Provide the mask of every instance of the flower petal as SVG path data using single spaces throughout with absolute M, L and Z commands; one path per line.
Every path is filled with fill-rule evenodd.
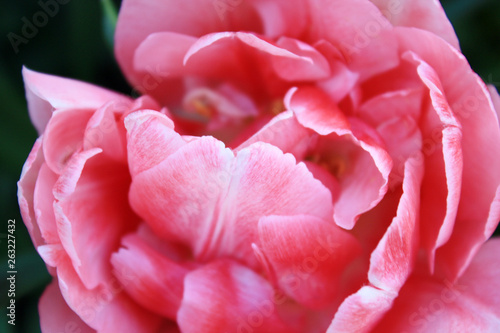
M 111 256 L 111 262 L 114 270 L 114 274 L 120 282 L 127 293 L 140 305 L 146 309 L 161 316 L 175 320 L 182 299 L 184 276 L 188 273 L 188 269 L 170 260 L 153 249 L 136 234 L 132 234 L 122 238 L 122 248 Z
M 56 185 L 54 193 L 57 200 L 54 207 L 59 235 L 61 242 L 71 258 L 75 269 L 85 286 L 90 289 L 102 283 L 111 276 L 111 267 L 109 261 L 111 253 L 118 247 L 120 238 L 123 234 L 136 226 L 138 220 L 129 207 L 127 197 L 130 180 L 130 176 L 126 165 L 116 163 L 103 155 L 92 156 L 84 153 L 75 156 L 70 162 Z M 63 192 L 57 190 L 64 187 Z
M 165 82 L 156 82 L 156 86 L 150 86 L 151 78 L 148 73 L 138 72 L 134 65 L 134 59 L 135 53 L 141 43 L 150 35 L 156 33 L 169 32 L 198 37 L 216 31 L 261 31 L 261 26 L 259 18 L 248 2 L 242 1 L 238 3 L 221 1 L 202 2 L 191 0 L 181 2 L 170 0 L 156 3 L 142 0 L 127 0 L 122 2 L 117 24 L 115 38 L 115 54 L 119 64 L 128 79 L 134 87 L 138 87 L 140 91 L 146 90 L 155 96 L 161 96 L 163 88 L 170 86 Z M 155 68 L 152 64 L 148 64 L 150 68 Z M 163 66 L 156 69 L 163 71 Z M 160 47 L 161 43 L 155 46 Z M 168 62 L 163 64 L 168 66 Z
M 315 180 L 303 164 L 296 165 L 295 159 L 290 155 L 284 155 L 279 149 L 263 143 L 254 144 L 238 152 L 236 159 L 230 150 L 224 148 L 223 144 L 210 137 L 203 137 L 189 143 L 158 165 L 135 176 L 130 193 L 130 201 L 135 210 L 161 237 L 188 245 L 198 260 L 205 261 L 220 256 L 232 255 L 253 266 L 257 265 L 250 245 L 257 237 L 257 224 L 260 217 L 273 214 L 282 215 L 309 214 L 325 219 L 332 218 L 331 194 L 319 181 Z
M 58 178 L 58 175 L 52 172 L 46 164 L 43 164 L 38 175 L 37 182 L 34 191 L 34 200 L 33 205 L 36 217 L 36 220 L 42 236 L 46 243 L 49 244 L 60 243 L 56 223 L 53 207 L 54 197 L 53 192 L 53 188 Z
M 370 332 L 386 311 L 390 309 L 393 301 L 396 295 L 384 291 L 371 286 L 363 286 L 358 292 L 348 297 L 342 304 L 335 315 L 332 322 L 326 333 L 350 333 L 355 332 L 357 333 Z
M 380 10 L 383 15 L 395 26 L 413 27 L 427 30 L 441 37 L 457 49 L 459 49 L 459 42 L 452 26 L 439 2 L 431 0 L 405 0 L 401 1 L 383 0 L 371 0 Z
M 150 169 L 161 162 L 180 148 L 185 145 L 185 141 L 173 130 L 174 124 L 167 116 L 155 111 L 138 111 L 132 113 L 125 118 L 125 125 L 127 129 L 127 140 L 128 162 L 131 174 L 134 176 L 145 170 Z
M 420 188 L 423 175 L 423 165 L 421 164 L 422 158 L 416 157 L 411 157 L 405 164 L 405 177 L 403 183 L 403 194 L 398 205 L 397 214 L 381 240 L 371 256 L 368 277 L 371 284 L 377 288 L 391 292 L 397 293 L 401 288 L 411 273 L 417 256 L 418 244 L 420 193 Z
M 355 238 L 337 226 L 313 216 L 298 215 L 296 216 L 270 216 L 261 218 L 259 222 L 259 231 L 260 247 L 274 271 L 279 286 L 286 294 L 300 303 L 312 308 L 321 308 L 330 304 L 338 295 L 338 283 L 346 266 L 360 253 L 360 247 Z
M 490 221 L 499 220 L 500 216 L 490 216 L 490 210 L 500 184 L 500 174 L 496 170 L 500 169 L 500 146 L 495 143 L 500 141 L 500 129 L 498 125 L 498 119 L 490 95 L 481 79 L 472 71 L 465 58 L 454 48 L 439 38 L 425 31 L 408 28 L 395 28 L 403 50 L 407 49 L 419 55 L 421 62 L 427 63 L 435 72 L 442 86 L 442 93 L 453 111 L 453 115 L 462 126 L 462 136 L 461 143 L 463 159 L 463 175 L 455 177 L 448 181 L 462 183 L 456 220 L 448 242 L 442 249 L 437 251 L 436 266 L 443 270 L 440 274 L 453 281 L 464 269 L 476 250 L 478 245 L 483 243 L 488 237 L 485 233 L 492 231 Z M 446 158 L 455 161 L 458 156 L 446 154 Z M 457 144 L 451 140 L 447 143 L 451 146 Z
M 62 296 L 56 279 L 45 289 L 45 290 L 40 299 L 39 304 L 40 327 L 42 332 L 75 332 L 88 333 L 97 332 L 85 324 L 82 320 L 67 304 Z
M 53 172 L 60 174 L 73 154 L 82 150 L 83 146 L 83 140 L 86 126 L 94 111 L 89 109 L 85 110 L 73 109 L 71 110 L 55 111 L 48 123 L 44 137 L 43 144 L 43 149 L 46 162 Z
M 18 199 L 22 218 L 33 242 L 36 247 L 45 243 L 42 237 L 40 229 L 38 225 L 34 205 L 34 196 L 35 188 L 39 173 L 41 168 L 44 163 L 42 144 L 43 137 L 39 137 L 36 141 L 23 167 L 20 179 L 17 184 L 18 188 Z
M 178 323 L 181 331 L 186 333 L 197 332 L 216 333 L 236 330 L 240 332 L 249 331 L 263 333 L 290 332 L 290 328 L 286 327 L 277 314 L 273 289 L 266 280 L 248 268 L 229 260 L 218 260 L 190 273 L 186 276 L 183 300 L 178 313 Z
M 161 323 L 161 318 L 147 311 L 133 302 L 124 292 L 116 278 L 111 278 L 97 288 L 91 289 L 87 289 L 83 284 L 75 271 L 69 258 L 64 256 L 57 265 L 57 270 L 59 287 L 64 298 L 69 307 L 88 325 L 99 332 L 125 332 L 129 333 L 156 332 Z
M 23 76 L 26 88 L 26 96 L 28 103 L 28 108 L 30 115 L 32 121 L 39 134 L 43 133 L 48 122 L 54 110 L 77 109 L 96 109 L 110 100 L 129 102 L 129 98 L 111 91 L 86 83 L 70 79 L 39 73 L 23 67 Z
M 359 73 L 361 81 L 376 74 L 394 67 L 398 65 L 397 42 L 392 32 L 392 25 L 370 1 L 358 0 L 347 1 L 343 0 L 310 0 L 311 19 L 310 38 L 314 43 L 320 39 L 326 39 L 340 49 L 347 59 L 346 63 L 354 72 Z
M 313 139 L 310 131 L 298 123 L 292 111 L 286 111 L 279 114 L 273 118 L 247 140 L 239 145 L 235 150 L 237 152 L 257 142 L 262 142 L 269 143 L 285 152 L 291 153 L 299 160 L 304 157 L 310 143 Z
M 493 239 L 486 243 L 479 251 L 463 275 L 455 284 L 446 279 L 440 280 L 412 278 L 402 290 L 399 296 L 394 303 L 393 309 L 387 314 L 374 331 L 379 332 L 399 332 L 403 330 L 409 332 L 418 332 L 429 331 L 436 332 L 452 330 L 458 332 L 496 332 L 500 324 L 499 287 L 498 273 L 499 275 L 498 254 L 500 247 L 500 239 Z

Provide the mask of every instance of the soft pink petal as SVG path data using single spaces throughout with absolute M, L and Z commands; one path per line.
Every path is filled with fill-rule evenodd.
M 235 149 L 236 152 L 257 142 L 262 142 L 269 143 L 287 153 L 291 153 L 299 159 L 303 158 L 309 146 L 314 139 L 310 130 L 307 129 L 298 123 L 292 111 L 286 111 L 279 114 L 266 123 L 263 127 Z M 283 135 L 283 133 L 287 133 L 287 135 Z
M 423 127 L 423 152 L 426 157 L 426 169 L 434 172 L 429 172 L 424 179 L 423 188 L 422 218 L 424 222 L 422 226 L 422 236 L 423 246 L 428 253 L 432 268 L 435 250 L 449 239 L 454 226 L 460 196 L 462 171 L 464 161 L 462 156 L 461 147 L 462 134 L 461 125 L 455 117 L 451 108 L 444 95 L 441 83 L 435 71 L 415 54 L 406 54 L 418 64 L 417 72 L 429 90 L 431 105 L 425 119 L 426 123 Z
M 389 175 L 392 168 L 392 161 L 387 151 L 373 140 L 369 134 L 366 127 L 357 125 L 355 121 L 351 120 L 353 127 L 353 136 L 347 136 L 355 145 L 359 145 L 360 149 L 351 156 L 354 165 L 351 172 L 350 171 L 340 183 L 342 189 L 339 197 L 334 207 L 335 211 L 334 218 L 339 226 L 351 229 L 361 214 L 369 210 L 377 205 L 387 192 Z
M 496 170 L 500 169 L 500 146 L 495 142 L 500 142 L 500 129 L 498 125 L 498 119 L 490 95 L 486 87 L 479 77 L 473 73 L 465 58 L 454 48 L 439 38 L 427 32 L 408 28 L 397 28 L 400 41 L 403 48 L 416 52 L 422 60 L 434 69 L 441 82 L 444 94 L 455 116 L 462 127 L 462 133 L 463 175 L 461 179 L 462 187 L 456 221 L 449 243 L 444 246 L 449 247 L 438 260 L 437 266 L 444 269 L 444 274 L 453 280 L 466 265 L 476 247 L 485 240 L 485 231 L 490 228 L 488 224 L 490 207 L 495 197 L 497 189 L 500 184 L 500 174 Z M 458 249 L 453 255 L 451 249 Z M 460 237 L 467 233 L 468 237 Z
M 44 162 L 42 143 L 43 138 L 39 137 L 36 141 L 23 167 L 20 179 L 17 184 L 18 188 L 18 193 L 17 193 L 22 219 L 27 228 L 31 238 L 35 246 L 36 247 L 45 243 L 43 239 L 37 223 L 34 207 L 34 193 L 36 184 L 40 170 Z
M 311 0 L 309 5 L 311 13 L 311 27 L 310 38 L 314 43 L 320 39 L 326 39 L 340 49 L 346 58 L 346 62 L 350 69 L 360 74 L 360 79 L 364 80 L 373 75 L 397 66 L 398 62 L 397 49 L 397 42 L 392 32 L 392 25 L 370 1 L 358 0 L 347 1 L 341 0 Z
M 383 15 L 395 26 L 413 27 L 427 30 L 439 36 L 459 50 L 459 45 L 457 37 L 452 26 L 439 2 L 435 0 L 400 0 L 396 1 L 390 0 L 371 0 L 380 10 Z
M 419 217 L 420 195 L 420 188 L 424 170 L 421 162 L 423 157 L 415 157 L 409 158 L 405 164 L 403 187 L 403 194 L 398 205 L 397 214 L 376 248 L 371 255 L 370 264 L 370 269 L 368 273 L 368 278 L 371 284 L 377 288 L 391 292 L 397 293 L 406 281 L 412 271 L 417 255 L 419 235 Z
M 358 82 L 359 74 L 352 71 L 344 64 L 345 59 L 340 50 L 331 43 L 325 40 L 320 40 L 314 44 L 314 47 L 328 59 L 330 65 L 331 73 L 330 77 L 317 83 L 318 87 L 325 91 L 335 103 L 339 102 L 350 93 Z
M 186 276 L 183 300 L 178 313 L 178 323 L 182 332 L 189 333 L 216 333 L 236 330 L 241 333 L 247 331 L 263 333 L 294 332 L 285 326 L 277 314 L 274 299 L 274 292 L 270 284 L 263 278 L 248 268 L 229 260 L 216 261 L 190 273 Z
M 377 128 L 377 131 L 386 144 L 386 148 L 394 163 L 390 177 L 389 190 L 393 190 L 402 182 L 404 175 L 404 165 L 408 158 L 412 157 L 421 159 L 417 162 L 423 165 L 424 161 L 422 154 L 421 156 L 422 144 L 422 135 L 416 121 L 410 117 L 404 116 L 393 118 L 383 123 Z
M 40 327 L 42 332 L 46 333 L 59 332 L 68 332 L 91 333 L 96 331 L 83 322 L 81 318 L 74 312 L 68 306 L 61 294 L 57 281 L 55 279 L 45 290 L 40 299 L 39 304 Z
M 375 96 L 362 104 L 356 112 L 356 116 L 357 116 L 367 123 L 375 127 L 391 119 L 405 116 L 417 120 L 420 116 L 422 100 L 422 89 L 403 89 L 405 90 L 392 91 Z
M 184 277 L 189 271 L 189 270 L 157 252 L 146 243 L 137 235 L 132 234 L 122 238 L 122 246 L 119 251 L 112 255 L 111 260 L 114 274 L 120 282 L 127 293 L 140 305 L 152 312 L 164 317 L 175 320 L 182 298 Z
M 164 32 L 156 32 L 150 35 L 139 45 L 134 55 L 134 69 L 141 71 L 146 71 L 155 77 L 161 78 L 165 78 L 170 76 L 175 77 L 183 74 L 186 70 L 183 65 L 184 57 L 193 44 L 197 42 L 198 38 L 189 35 L 166 31 Z M 143 91 L 151 90 L 154 86 L 148 87 L 148 80 L 143 80 L 142 85 Z
M 340 195 L 335 204 L 335 220 L 338 225 L 351 230 L 360 214 L 365 212 L 372 208 L 381 200 L 387 189 L 389 174 L 392 167 L 392 162 L 389 155 L 381 145 L 381 140 L 373 129 L 354 118 L 348 120 L 336 104 L 334 104 L 324 92 L 315 88 L 300 88 L 298 89 L 291 89 L 285 98 L 285 106 L 294 112 L 299 123 L 323 136 L 312 150 L 316 149 L 320 153 L 324 153 L 319 149 L 324 149 L 339 155 L 345 160 L 346 168 L 345 176 L 339 180 L 341 188 Z M 321 144 L 325 148 L 319 148 Z
M 266 257 L 275 273 L 278 285 L 286 294 L 300 303 L 312 308 L 321 308 L 327 306 L 337 297 L 340 278 L 345 268 L 360 252 L 360 247 L 355 238 L 334 224 L 324 221 L 313 216 L 299 215 L 290 217 L 276 216 L 263 217 L 259 222 L 259 235 L 261 251 Z
M 279 0 L 273 1 L 257 0 L 252 2 L 252 5 L 258 13 L 262 22 L 263 28 L 263 34 L 267 37 L 274 38 L 278 38 L 282 36 L 288 36 L 293 38 L 297 38 L 301 36 L 307 28 L 308 20 L 307 18 L 308 14 L 307 2 L 296 0 Z
M 195 256 L 199 257 L 204 252 L 204 248 L 210 241 L 213 225 L 213 220 L 217 218 L 220 208 L 219 201 L 222 193 L 229 182 L 231 174 L 231 163 L 234 156 L 230 150 L 224 148 L 222 143 L 210 137 L 204 137 L 187 144 L 154 167 L 139 173 L 134 177 L 130 192 L 130 202 L 135 211 L 146 221 L 159 236 L 173 241 L 187 243 L 193 248 Z
M 327 135 L 334 132 L 340 135 L 349 133 L 350 127 L 347 119 L 340 109 L 335 103 L 331 102 L 327 94 L 320 90 L 312 87 L 305 87 L 298 89 L 294 88 L 289 91 L 285 98 L 285 105 L 288 110 L 292 110 L 300 123 L 305 127 L 309 128 L 322 135 Z
M 497 115 L 497 119 L 499 119 L 500 121 L 500 96 L 495 86 L 491 85 L 488 85 L 488 88 L 492 101 L 494 107 Z
M 96 109 L 108 101 L 113 100 L 125 102 L 130 102 L 129 98 L 99 87 L 86 83 L 70 79 L 39 73 L 23 67 L 23 76 L 26 88 L 26 96 L 28 103 L 28 107 L 31 119 L 39 134 L 43 133 L 48 122 L 54 110 L 77 109 Z
M 328 189 L 312 176 L 303 163 L 296 164 L 295 158 L 289 154 L 285 154 L 275 147 L 264 143 L 257 143 L 238 152 L 235 163 L 235 169 L 226 193 L 225 219 L 221 219 L 217 227 L 221 231 L 223 225 L 225 230 L 218 237 L 222 248 L 219 255 L 233 254 L 245 261 L 253 252 L 249 246 L 257 239 L 257 224 L 260 217 L 271 215 L 290 216 L 304 214 L 313 216 L 330 221 L 333 213 L 332 198 Z
M 482 247 L 462 276 L 455 284 L 446 279 L 439 280 L 412 278 L 402 290 L 395 302 L 393 308 L 379 324 L 375 332 L 399 332 L 403 330 L 407 332 L 439 332 L 443 331 L 462 332 L 496 332 L 500 324 L 500 299 L 499 294 L 500 286 L 498 276 L 499 272 L 498 253 L 500 249 L 500 240 L 492 239 Z
M 181 2 L 175 1 L 152 2 L 141 0 L 127 0 L 122 2 L 116 29 L 115 41 L 115 55 L 124 73 L 134 86 L 139 85 L 147 76 L 136 73 L 133 64 L 134 54 L 141 43 L 150 35 L 157 32 L 173 32 L 198 37 L 214 31 L 260 31 L 260 22 L 255 11 L 250 8 L 248 3 L 243 2 L 237 4 L 223 1 L 216 1 L 202 2 L 190 0 Z
M 86 126 L 94 111 L 92 110 L 81 110 L 76 109 L 72 110 L 55 111 L 47 126 L 43 142 L 43 149 L 46 162 L 53 172 L 60 174 L 62 170 L 73 154 L 83 149 L 83 140 Z
M 42 245 L 37 247 L 37 251 L 48 267 L 55 268 L 62 261 L 60 260 L 65 260 L 68 256 L 65 250 L 61 244 L 57 243 L 58 244 L 50 244 Z
M 390 310 L 393 301 L 413 270 L 413 265 L 417 256 L 418 236 L 418 224 L 419 218 L 418 214 L 420 195 L 420 184 L 423 174 L 423 166 L 419 163 L 417 158 L 410 158 L 405 165 L 403 188 L 403 193 L 398 204 L 397 213 L 386 232 L 371 255 L 368 277 L 370 285 L 364 286 L 354 294 L 350 296 L 343 302 L 333 320 L 328 332 L 367 332 L 371 330 L 385 313 Z
M 52 172 L 46 164 L 43 163 L 39 173 L 34 191 L 34 200 L 33 204 L 37 223 L 43 238 L 47 244 L 59 243 L 59 238 L 55 218 L 53 207 L 54 197 L 53 192 L 53 188 L 58 178 L 58 175 Z
M 335 315 L 332 322 L 326 333 L 357 333 L 370 332 L 383 315 L 391 308 L 393 300 L 398 295 L 370 286 L 364 286 L 356 293 L 348 297 L 342 304 Z
M 92 289 L 87 289 L 82 283 L 79 277 L 73 268 L 72 264 L 68 257 L 63 257 L 57 265 L 57 271 L 60 290 L 68 306 L 88 325 L 99 332 L 118 332 L 135 333 L 156 332 L 161 323 L 161 318 L 151 313 L 139 306 L 126 295 L 122 287 L 116 278 L 110 277 L 104 284 Z
M 127 198 L 130 181 L 130 176 L 126 165 L 116 163 L 102 155 L 92 156 L 84 152 L 74 157 L 68 164 L 55 187 L 55 194 L 57 201 L 54 205 L 55 213 L 59 235 L 61 242 L 71 258 L 75 269 L 86 288 L 93 288 L 110 278 L 111 272 L 109 261 L 111 253 L 118 247 L 121 235 L 136 226 L 137 218 L 130 210 Z
M 286 37 L 282 37 L 277 40 L 276 45 L 302 57 L 305 60 L 298 61 L 294 59 L 285 57 L 276 57 L 272 59 L 273 61 L 274 68 L 279 77 L 288 81 L 308 81 L 325 79 L 330 77 L 331 73 L 330 67 L 327 60 L 318 50 L 307 44 L 298 40 Z M 309 59 L 311 61 L 303 61 Z
M 185 145 L 185 141 L 173 129 L 173 122 L 167 117 L 159 112 L 151 111 L 139 111 L 130 114 L 125 120 L 125 125 L 127 129 L 127 139 L 128 161 L 131 174 L 134 176 L 143 171 L 153 167 L 161 162 L 178 149 Z
M 225 149 L 221 142 L 209 137 L 192 141 L 158 165 L 135 176 L 130 193 L 130 201 L 135 210 L 162 237 L 189 245 L 193 250 L 196 258 L 200 260 L 208 260 L 216 256 L 233 255 L 252 265 L 256 264 L 250 244 L 257 238 L 257 223 L 260 217 L 273 214 L 283 215 L 310 214 L 326 219 L 331 218 L 332 211 L 330 194 L 326 188 L 313 178 L 303 164 L 296 165 L 295 159 L 290 155 L 284 155 L 279 149 L 263 143 L 258 143 L 239 151 L 236 160 L 231 151 Z
M 117 161 L 126 161 L 126 146 L 124 133 L 119 130 L 119 126 L 115 118 L 115 113 L 125 113 L 127 109 L 124 109 L 124 105 L 118 105 L 113 101 L 104 105 L 97 110 L 88 121 L 83 138 L 83 149 L 101 148 L 104 154 Z

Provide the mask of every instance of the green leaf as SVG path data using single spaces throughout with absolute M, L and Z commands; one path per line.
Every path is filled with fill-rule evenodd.
M 106 43 L 111 50 L 113 50 L 114 42 L 114 34 L 118 15 L 117 13 L 117 9 L 112 0 L 101 0 L 102 15 L 103 27 L 103 31 Z

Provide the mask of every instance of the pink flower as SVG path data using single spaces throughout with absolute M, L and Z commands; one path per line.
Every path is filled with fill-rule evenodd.
M 41 136 L 27 160 L 19 184 L 19 199 L 22 215 L 35 245 L 55 279 L 40 300 L 41 325 L 44 332 L 60 332 L 70 324 L 85 331 L 112 332 L 372 332 L 493 331 L 500 325 L 498 263 L 499 239 L 489 240 L 500 218 L 500 132 L 498 117 L 500 97 L 474 74 L 461 53 L 455 35 L 439 4 L 431 0 L 401 1 L 332 0 L 286 1 L 166 1 L 124 0 L 116 32 L 116 57 L 133 87 L 144 95 L 135 100 L 86 84 L 24 70 L 30 116 Z

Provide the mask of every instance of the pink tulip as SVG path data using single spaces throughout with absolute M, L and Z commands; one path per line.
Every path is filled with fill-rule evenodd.
M 398 1 L 337 0 L 273 1 L 254 0 L 178 1 L 124 0 L 116 31 L 116 57 L 133 88 L 144 95 L 136 100 L 83 83 L 24 70 L 30 116 L 40 135 L 25 165 L 19 184 L 19 199 L 22 215 L 35 245 L 54 278 L 39 302 L 42 331 L 63 332 L 70 324 L 84 332 L 448 332 L 493 332 L 500 326 L 499 239 L 488 240 L 500 221 L 500 97 L 493 87 L 488 88 L 472 70 L 459 50 L 457 38 L 439 3 L 430 0 Z

